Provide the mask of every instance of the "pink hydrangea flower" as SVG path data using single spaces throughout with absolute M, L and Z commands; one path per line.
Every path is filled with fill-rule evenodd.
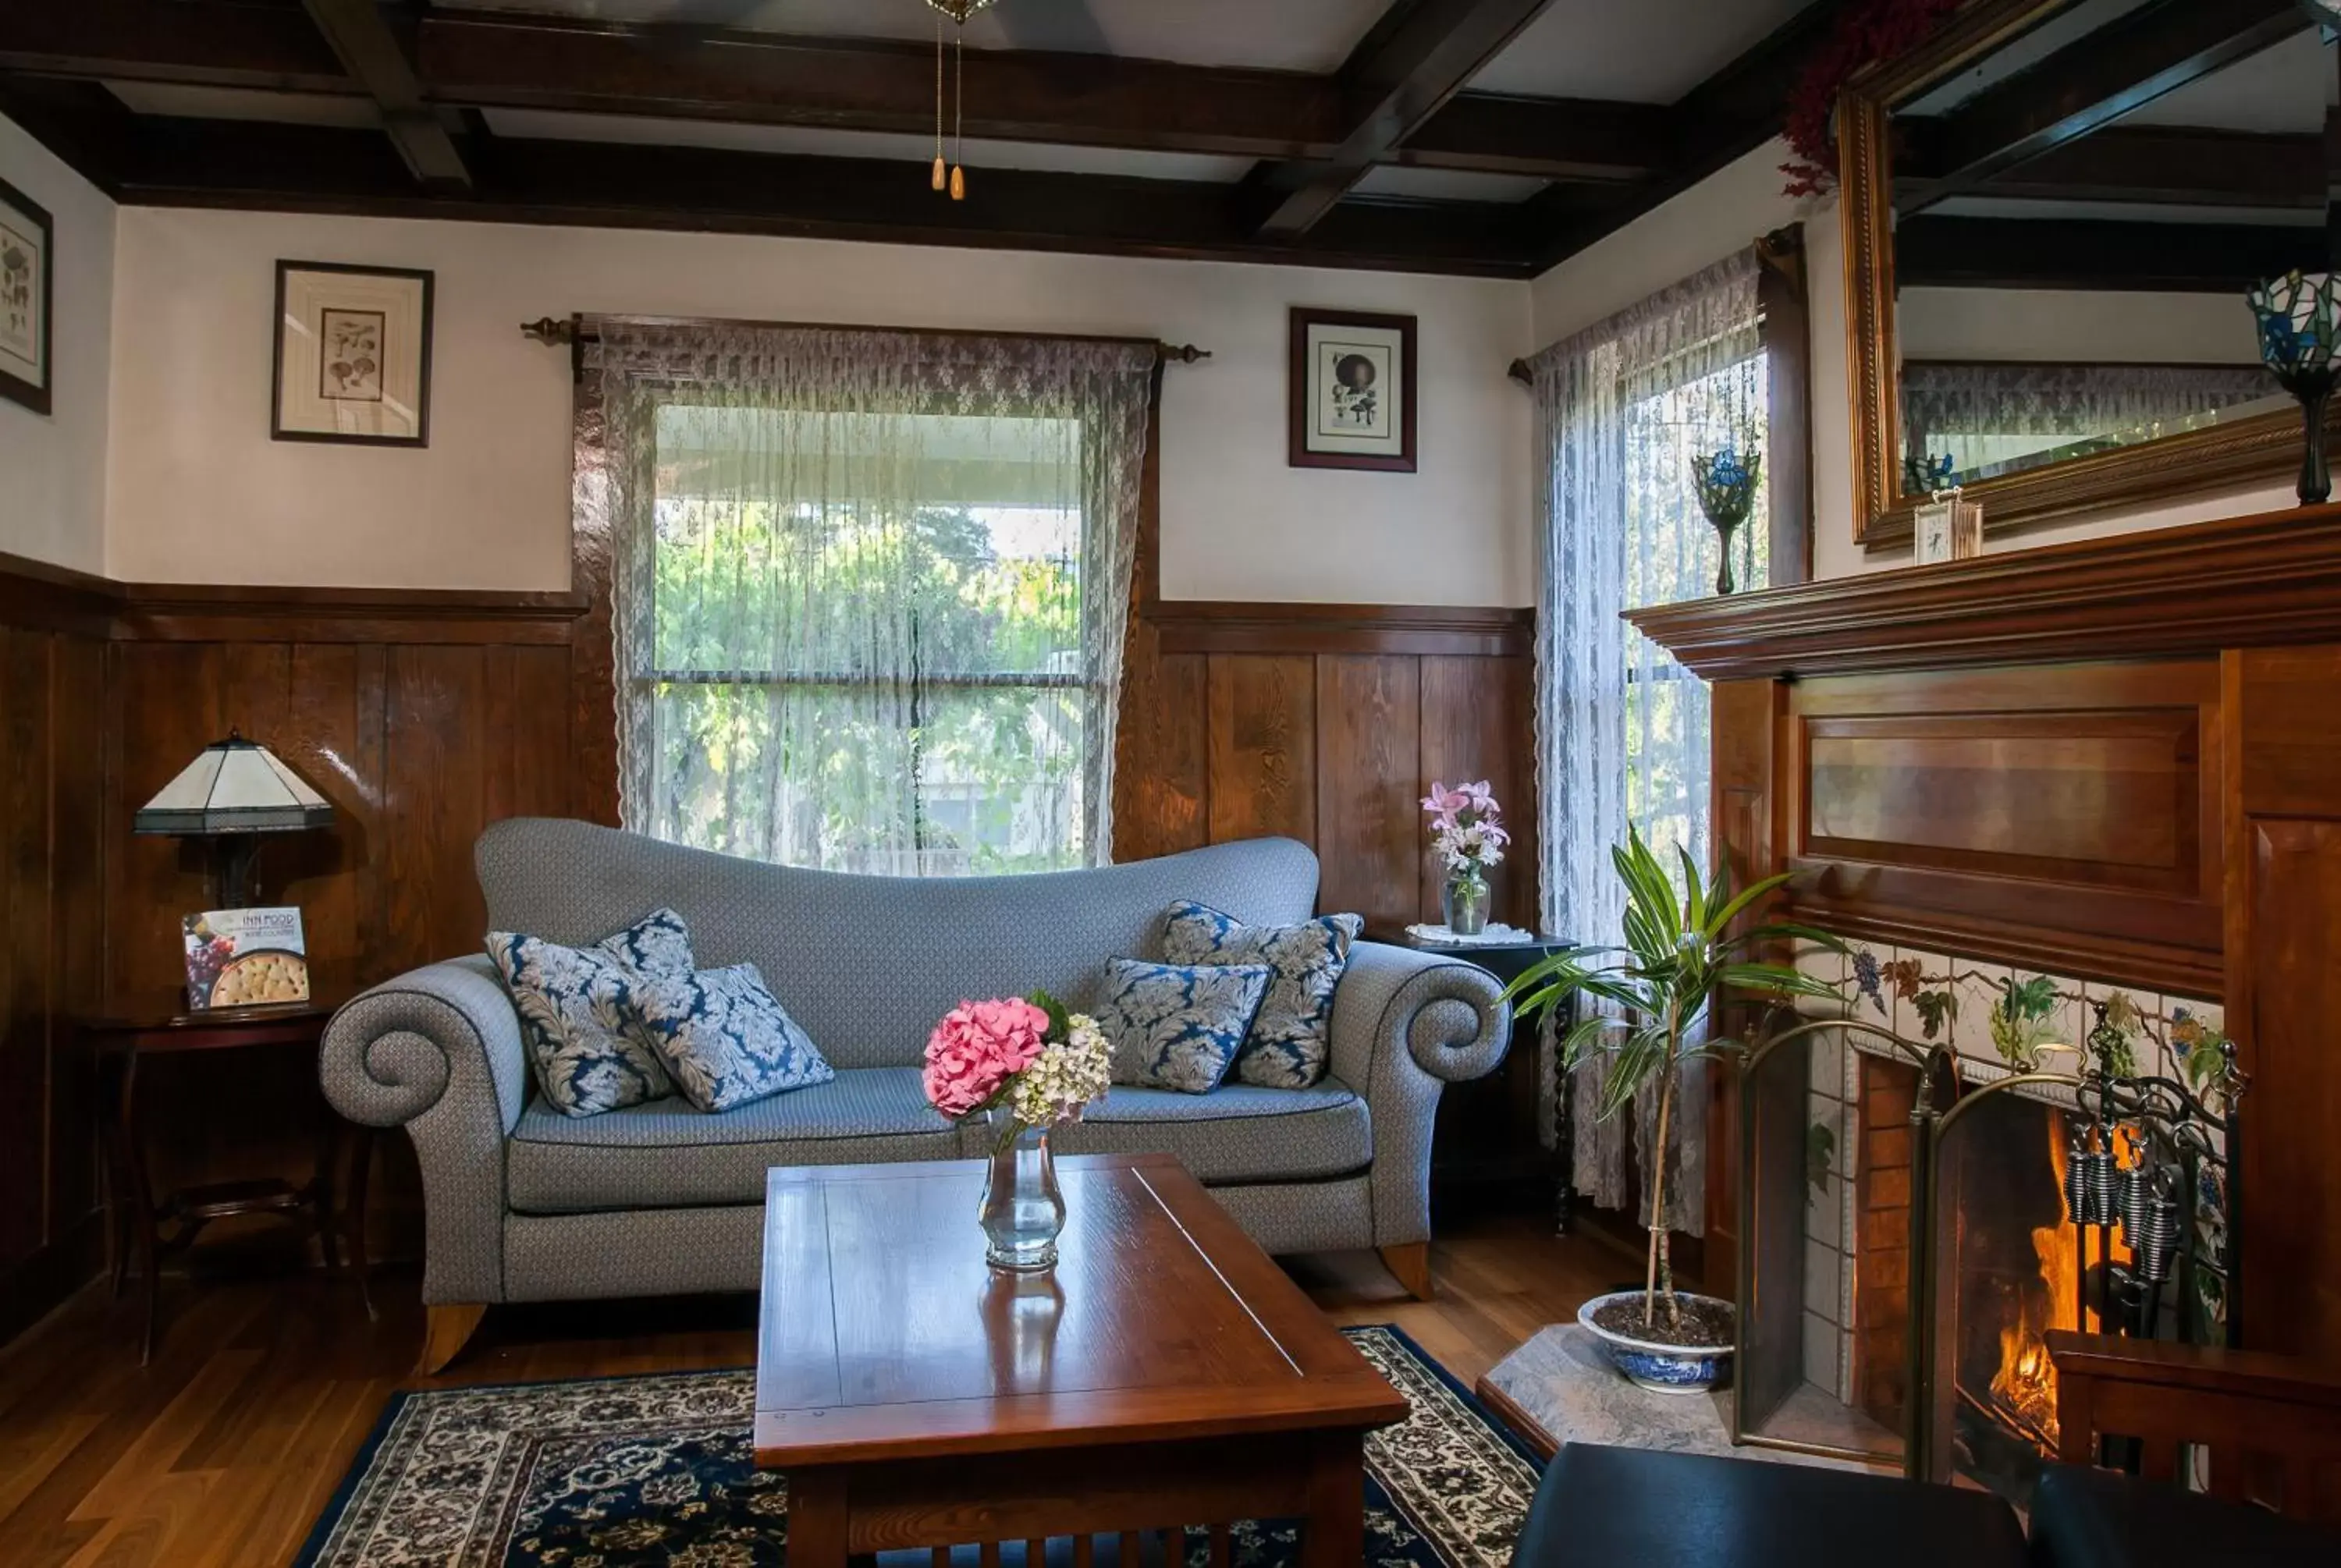
M 962 1003 L 947 1014 L 931 1034 L 926 1047 L 923 1082 L 928 1098 L 944 1116 L 956 1120 L 973 1113 L 994 1097 L 1011 1077 L 1030 1066 L 1043 1049 L 1050 1017 L 1041 1008 L 1019 998 Z

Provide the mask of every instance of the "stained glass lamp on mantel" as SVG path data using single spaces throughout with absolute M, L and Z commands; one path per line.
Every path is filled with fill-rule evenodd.
M 2341 278 L 2331 273 L 2305 273 L 2296 271 L 2255 288 L 2246 298 L 2256 316 L 2262 358 L 2281 385 L 2302 402 L 2306 427 L 2306 451 L 2297 492 L 2303 505 L 2321 503 L 2329 499 L 2331 487 L 2326 448 L 2325 412 L 2341 370 L 2335 362 L 2336 347 L 2341 347 Z
M 211 861 L 212 908 L 244 908 L 251 895 L 253 865 L 261 834 L 304 831 L 328 826 L 334 816 L 331 805 L 271 750 L 232 731 L 227 739 L 210 744 L 134 817 L 134 832 L 203 839 Z

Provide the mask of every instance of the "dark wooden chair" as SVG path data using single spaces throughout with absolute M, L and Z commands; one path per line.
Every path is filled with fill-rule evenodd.
M 2290 1518 L 2341 1524 L 2341 1369 L 2280 1356 L 2058 1331 L 2047 1337 L 2057 1374 L 2061 1459 L 2073 1465 L 2105 1464 L 2110 1439 L 2131 1446 L 2143 1479 L 2200 1490 L 2224 1501 L 2253 1503 Z

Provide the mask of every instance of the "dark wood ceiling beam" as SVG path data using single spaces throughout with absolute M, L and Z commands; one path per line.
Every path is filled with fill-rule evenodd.
M 2092 133 L 2149 102 L 2260 52 L 2314 25 L 2297 0 L 2158 0 L 2123 15 L 2037 64 L 1978 93 L 1938 121 L 1932 133 L 1937 176 L 1930 184 L 1897 199 L 1898 210 L 1910 213 L 1953 195 L 1970 193 L 2004 172 Z
M 518 14 L 442 12 L 424 17 L 418 35 L 419 70 L 438 100 L 478 106 L 738 121 L 911 134 L 930 134 L 934 126 L 934 56 L 931 46 L 806 38 L 763 33 L 598 24 Z M 967 134 L 987 138 L 1250 156 L 1310 155 L 1331 149 L 1338 123 L 1339 99 L 1330 79 L 1287 73 L 1197 67 L 1081 55 L 971 50 L 964 60 Z
M 351 76 L 362 85 L 379 109 L 384 131 L 416 179 L 430 186 L 469 186 L 472 178 L 450 132 L 426 97 L 402 41 L 375 0 L 303 0 L 304 8 Z
M 1902 286 L 2232 293 L 2241 318 L 2241 296 L 2250 285 L 2295 268 L 2312 271 L 2325 265 L 2326 234 L 2323 224 L 2181 223 L 2096 220 L 1982 218 L 1928 213 L 1903 220 L 1896 233 L 1896 281 Z
M 2316 134 L 2277 134 L 2178 127 L 2115 125 L 2067 143 L 1993 177 L 1972 192 L 1974 195 L 2046 201 L 2113 202 L 2212 207 L 2323 209 L 2327 196 L 2324 139 Z M 1898 122 L 1894 164 L 1898 192 L 1928 190 L 1940 176 L 1923 122 Z
M 1512 205 L 1353 201 L 1303 240 L 1279 243 L 1257 237 L 1225 184 L 1000 169 L 987 170 L 961 203 L 936 203 L 921 169 L 892 170 L 865 159 L 776 155 L 709 149 L 497 137 L 491 158 L 474 157 L 475 184 L 470 192 L 418 187 L 385 141 L 374 133 L 337 128 L 139 117 L 137 154 L 119 183 L 124 201 L 152 205 L 235 208 L 762 234 L 1212 260 L 1235 260 L 1516 278 L 1529 275 L 1530 252 Z
M 75 0 L 70 4 L 16 3 L 0 6 L 0 69 L 52 76 L 148 82 L 250 90 L 358 95 L 364 90 L 351 78 L 331 46 L 298 7 L 266 7 L 224 4 L 218 0 Z
M 1256 170 L 1250 185 L 1270 194 L 1259 232 L 1266 239 L 1290 239 L 1305 233 L 1331 210 L 1376 164 L 1386 162 L 1547 6 L 1550 0 L 1400 0 L 1346 60 L 1337 76 L 1348 106 L 1348 124 L 1330 157 L 1310 166 L 1304 178 L 1287 182 Z
M 1645 179 L 1659 173 L 1671 162 L 1673 116 L 1661 105 L 1605 101 L 1529 97 L 1461 92 L 1389 154 L 1387 162 L 1408 166 L 1519 174 L 1559 181 L 1609 182 Z

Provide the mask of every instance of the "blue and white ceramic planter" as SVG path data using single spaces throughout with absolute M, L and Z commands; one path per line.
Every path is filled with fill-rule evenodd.
M 1709 1392 L 1728 1381 L 1733 1351 L 1728 1345 L 1708 1350 L 1695 1350 L 1635 1338 L 1599 1325 L 1593 1315 L 1610 1302 L 1640 1301 L 1643 1292 L 1635 1290 L 1596 1296 L 1579 1306 L 1578 1323 L 1601 1343 L 1618 1370 L 1637 1385 L 1658 1392 L 1692 1394 Z M 1710 1299 L 1677 1293 L 1680 1300 Z

